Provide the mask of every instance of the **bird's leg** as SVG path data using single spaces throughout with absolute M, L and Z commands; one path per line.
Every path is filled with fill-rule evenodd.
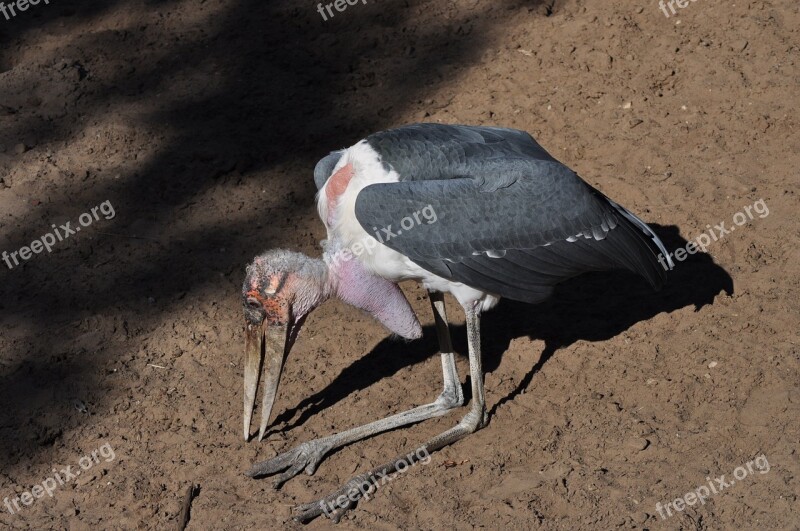
M 464 399 L 455 364 L 454 353 L 445 306 L 444 295 L 439 292 L 428 291 L 435 322 L 440 349 L 443 372 L 444 388 L 437 401 L 456 407 L 463 405 Z
M 442 415 L 451 409 L 463 405 L 463 394 L 457 373 L 449 330 L 446 317 L 443 294 L 429 292 L 440 346 L 443 371 L 444 389 L 436 401 L 388 417 L 368 424 L 322 438 L 306 442 L 269 460 L 254 465 L 246 474 L 251 477 L 271 475 L 283 471 L 273 482 L 275 488 L 279 488 L 282 484 L 304 470 L 308 475 L 313 474 L 321 461 L 332 450 L 382 432 Z
M 410 453 L 401 455 L 363 474 L 354 477 L 337 491 L 326 497 L 314 502 L 296 507 L 295 519 L 303 523 L 323 514 L 337 522 L 346 511 L 352 508 L 357 500 L 378 488 L 378 481 L 396 471 L 404 470 L 414 462 L 421 460 L 432 452 L 455 442 L 485 426 L 488 420 L 485 404 L 482 366 L 481 362 L 479 310 L 477 305 L 465 308 L 468 339 L 470 368 L 473 400 L 469 411 L 456 426 L 432 438 Z

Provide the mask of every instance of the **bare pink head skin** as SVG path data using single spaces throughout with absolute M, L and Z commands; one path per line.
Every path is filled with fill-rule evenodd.
M 246 336 L 244 382 L 244 438 L 249 441 L 251 423 L 259 377 L 263 366 L 264 382 L 259 440 L 265 435 L 274 402 L 283 365 L 308 314 L 319 305 L 334 296 L 369 313 L 393 332 L 406 339 L 421 338 L 421 327 L 407 300 L 397 285 L 368 271 L 352 254 L 326 254 L 324 259 L 315 259 L 300 253 L 284 250 L 272 250 L 257 256 L 248 268 L 242 291 Z

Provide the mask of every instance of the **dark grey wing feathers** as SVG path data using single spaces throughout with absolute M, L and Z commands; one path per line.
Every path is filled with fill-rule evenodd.
M 510 174 L 518 173 L 511 184 L 489 192 L 482 183 L 470 178 L 373 184 L 363 189 L 356 200 L 356 217 L 369 232 L 372 227 L 399 226 L 403 219 L 427 208 L 439 218 L 433 223 L 423 222 L 413 228 L 413 235 L 402 239 L 403 253 L 413 259 L 448 259 L 454 261 L 478 253 L 542 246 L 583 233 L 592 235 L 594 226 L 598 229 L 616 222 L 617 214 L 610 206 L 599 201 L 591 188 L 564 166 L 532 160 L 524 177 L 518 164 L 512 161 Z M 493 163 L 492 171 L 502 176 L 502 165 Z
M 389 166 L 400 174 L 400 182 L 365 186 L 356 199 L 355 211 L 358 221 L 369 234 L 375 233 L 373 227 L 389 227 L 398 235 L 381 242 L 404 255 L 423 268 L 438 275 L 504 297 L 535 303 L 549 296 L 555 284 L 584 272 L 624 268 L 642 276 L 657 288 L 667 276 L 655 257 L 658 250 L 667 255 L 660 241 L 644 222 L 581 180 L 576 174 L 548 155 L 526 133 L 505 129 L 424 124 L 373 135 L 367 139 Z
M 415 124 L 400 128 L 376 133 L 367 137 L 366 142 L 378 153 L 386 167 L 397 172 L 402 180 L 433 180 L 472 175 L 473 165 L 476 161 L 505 160 L 519 159 L 558 162 L 526 132 L 505 128 L 436 124 Z

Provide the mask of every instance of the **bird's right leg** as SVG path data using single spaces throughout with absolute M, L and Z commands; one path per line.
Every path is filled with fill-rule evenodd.
M 306 442 L 269 460 L 254 465 L 246 474 L 251 477 L 258 477 L 270 475 L 283 471 L 273 482 L 275 488 L 278 488 L 285 482 L 304 470 L 309 475 L 313 474 L 321 461 L 331 451 L 367 437 L 396 428 L 440 416 L 449 410 L 463 405 L 464 399 L 456 368 L 451 338 L 448 325 L 443 294 L 436 292 L 429 292 L 440 347 L 443 372 L 444 388 L 436 401 L 388 417 L 368 424 L 326 437 Z
M 465 306 L 466 322 L 472 390 L 472 403 L 468 412 L 457 425 L 430 439 L 409 454 L 402 454 L 368 472 L 355 476 L 335 492 L 314 502 L 295 507 L 295 521 L 306 522 L 323 514 L 336 523 L 346 512 L 354 507 L 356 502 L 378 487 L 378 479 L 383 485 L 388 474 L 402 471 L 412 464 L 430 456 L 430 453 L 462 439 L 486 425 L 488 421 L 488 417 L 485 405 L 484 380 L 481 355 L 480 316 L 480 300 Z

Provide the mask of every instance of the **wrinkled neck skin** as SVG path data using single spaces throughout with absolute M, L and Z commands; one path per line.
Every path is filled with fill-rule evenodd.
M 406 339 L 415 339 L 422 336 L 421 326 L 413 310 L 399 287 L 394 283 L 367 270 L 353 253 L 330 242 L 324 242 L 325 251 L 322 257 L 327 270 L 323 290 L 324 299 L 334 296 L 345 302 L 369 313 L 391 331 Z
M 290 276 L 288 281 L 294 294 L 292 301 L 292 312 L 295 318 L 305 318 L 311 311 L 330 298 L 332 294 L 328 285 L 328 267 L 322 260 L 308 257 L 301 269 L 295 274 Z

